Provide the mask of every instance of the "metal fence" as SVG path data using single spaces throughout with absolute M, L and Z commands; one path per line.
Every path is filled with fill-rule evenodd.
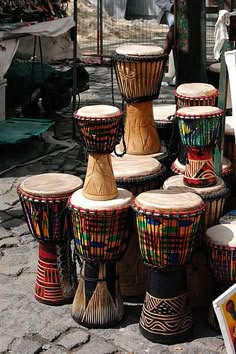
M 120 45 L 131 43 L 156 45 L 162 47 L 168 31 L 167 24 L 160 24 L 160 18 L 158 14 L 141 16 L 134 11 L 126 10 L 123 14 L 118 13 L 113 16 L 109 15 L 105 12 L 102 0 L 78 0 L 78 33 L 80 49 L 82 58 L 96 58 L 101 62 L 110 56 L 113 51 Z M 218 8 L 215 0 L 213 8 L 208 7 L 211 11 L 206 14 L 206 58 L 207 62 L 213 62 L 214 32 L 214 28 L 218 14 Z

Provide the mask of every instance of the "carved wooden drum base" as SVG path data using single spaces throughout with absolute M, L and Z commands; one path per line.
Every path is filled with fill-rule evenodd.
M 187 294 L 186 275 L 185 270 L 168 271 L 155 271 L 149 268 L 148 275 L 148 283 L 146 295 L 139 324 L 140 331 L 143 335 L 145 337 L 151 341 L 166 344 L 172 344 L 184 341 L 184 340 L 190 336 L 192 329 L 192 316 Z

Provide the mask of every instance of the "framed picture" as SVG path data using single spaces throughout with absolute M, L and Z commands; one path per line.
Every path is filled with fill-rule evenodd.
M 236 284 L 232 286 L 222 294 L 218 298 L 213 301 L 213 307 L 217 317 L 222 334 L 225 344 L 226 349 L 228 354 L 236 354 Z

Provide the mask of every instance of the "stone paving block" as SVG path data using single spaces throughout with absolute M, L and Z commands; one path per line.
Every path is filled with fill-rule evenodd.
M 10 206 L 1 200 L 1 201 L 0 202 L 0 211 L 5 211 L 9 209 L 10 207 Z M 1 196 L 1 193 L 0 195 Z M 1 199 L 1 197 L 0 198 Z
M 42 353 L 47 354 L 64 354 L 68 353 L 68 351 L 61 347 L 57 346 L 50 346 L 52 347 L 48 346 L 50 347 L 45 351 Z
M 24 224 L 25 222 L 23 220 L 15 218 L 14 219 L 10 218 L 10 219 L 1 223 L 1 226 L 7 229 L 17 228 L 18 227 Z
M 50 341 L 53 341 L 59 338 L 62 334 L 66 332 L 70 329 L 77 328 L 76 323 L 73 322 L 68 320 L 60 321 L 53 321 L 51 320 L 49 325 L 47 325 L 40 331 L 40 335 L 44 338 Z M 70 315 L 69 313 L 68 318 Z
M 20 243 L 19 242 L 18 238 L 14 237 L 9 237 L 11 238 L 5 238 L 1 240 L 0 241 L 0 248 L 4 248 L 16 246 L 16 245 Z
M 21 225 L 20 223 L 20 225 L 16 227 L 12 227 L 11 230 L 14 235 L 21 236 L 29 233 L 29 229 L 28 226 L 24 220 Z
M 42 346 L 42 343 L 41 343 L 36 340 L 25 338 L 19 338 L 21 339 L 17 339 L 11 344 L 10 348 L 10 352 L 13 354 L 34 354 L 38 353 Z
M 12 215 L 11 217 L 8 213 L 4 212 L 0 212 L 0 224 L 2 224 L 7 221 L 12 219 Z
M 64 347 L 69 350 L 71 350 L 82 345 L 83 344 L 89 341 L 90 337 L 90 335 L 86 332 L 79 329 L 78 329 L 75 331 L 63 334 L 60 339 L 57 343 L 58 344 Z
M 23 211 L 20 203 L 16 203 L 18 204 L 14 206 L 14 207 L 7 210 L 7 215 L 8 213 L 11 217 L 18 218 L 22 218 L 24 214 L 23 215 Z
M 12 236 L 12 232 L 8 230 L 7 230 L 4 228 L 0 226 L 0 240 L 4 239 L 5 238 L 11 237 Z
M 101 338 L 97 337 L 92 337 L 89 342 L 83 345 L 79 348 L 72 351 L 71 353 L 76 354 L 108 354 L 119 353 L 119 348 L 108 342 L 107 342 Z
M 3 334 L 1 335 L 0 333 L 0 353 L 2 353 L 8 351 L 10 344 L 13 342 L 14 338 L 14 337 L 9 335 Z

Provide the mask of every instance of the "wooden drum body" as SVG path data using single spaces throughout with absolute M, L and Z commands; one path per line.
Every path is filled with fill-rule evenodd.
M 83 265 L 78 286 L 72 307 L 72 316 L 75 321 L 87 327 L 108 327 L 114 325 L 122 319 L 124 312 L 119 286 L 118 276 L 116 272 L 116 262 L 121 259 L 127 247 L 129 231 L 129 219 L 130 205 L 132 198 L 132 194 L 128 191 L 124 189 L 118 189 L 118 197 L 112 200 L 102 201 L 98 202 L 86 199 L 83 195 L 81 190 L 74 193 L 70 199 L 68 206 L 71 211 L 72 222 L 74 231 L 75 249 L 80 258 L 83 260 Z
M 127 155 L 122 158 L 123 159 L 112 157 L 112 164 L 117 186 L 129 190 L 135 196 L 145 191 L 161 187 L 166 175 L 166 168 L 160 162 L 153 158 L 145 157 L 139 157 Z M 147 272 L 140 255 L 137 232 L 137 229 L 134 215 L 132 215 L 132 227 L 130 231 L 128 248 L 123 258 L 117 265 L 118 272 L 120 276 L 120 287 L 122 296 L 145 296 L 147 277 Z
M 191 334 L 192 320 L 191 310 L 186 292 L 186 264 L 189 262 L 203 211 L 204 211 L 204 205 L 200 197 L 193 193 L 178 193 L 170 191 L 158 190 L 154 190 L 145 192 L 136 197 L 132 207 L 136 214 L 139 237 L 139 242 L 141 254 L 145 264 L 149 267 L 148 272 L 149 276 L 146 295 L 140 320 L 140 329 L 142 334 L 151 341 L 170 344 L 182 341 Z
M 110 153 L 114 150 L 116 144 L 118 144 L 123 133 L 123 114 L 118 108 L 106 105 L 96 105 L 94 106 L 87 106 L 80 109 L 76 112 L 74 114 L 79 130 L 82 142 L 89 154 L 87 169 L 83 190 L 83 195 L 88 198 L 94 200 L 106 200 L 116 198 L 118 193 L 112 169 Z
M 168 55 L 164 53 L 162 48 L 154 46 L 129 45 L 118 47 L 112 57 L 119 89 L 122 97 L 127 103 L 127 107 L 125 127 L 125 140 L 128 154 L 139 155 L 145 155 L 159 152 L 161 148 L 159 138 L 156 130 L 154 121 L 152 100 L 158 98 Z
M 206 106 L 200 106 L 198 107 L 187 107 L 179 109 L 176 113 L 182 143 L 186 147 L 187 153 L 187 157 L 184 178 L 185 185 L 200 187 L 205 186 L 210 186 L 216 183 L 216 175 L 214 169 L 212 150 L 215 146 L 217 135 L 218 134 L 223 113 L 222 110 L 216 107 Z
M 65 303 L 72 302 L 74 295 L 77 282 L 75 268 L 72 262 L 70 243 L 73 237 L 73 233 L 66 207 L 69 196 L 76 190 L 82 187 L 82 180 L 76 176 L 57 173 L 47 173 L 26 178 L 18 187 L 17 190 L 22 206 L 27 224 L 32 235 L 39 243 L 39 250 L 38 267 L 34 294 L 36 299 L 40 302 L 51 305 L 57 305 Z

